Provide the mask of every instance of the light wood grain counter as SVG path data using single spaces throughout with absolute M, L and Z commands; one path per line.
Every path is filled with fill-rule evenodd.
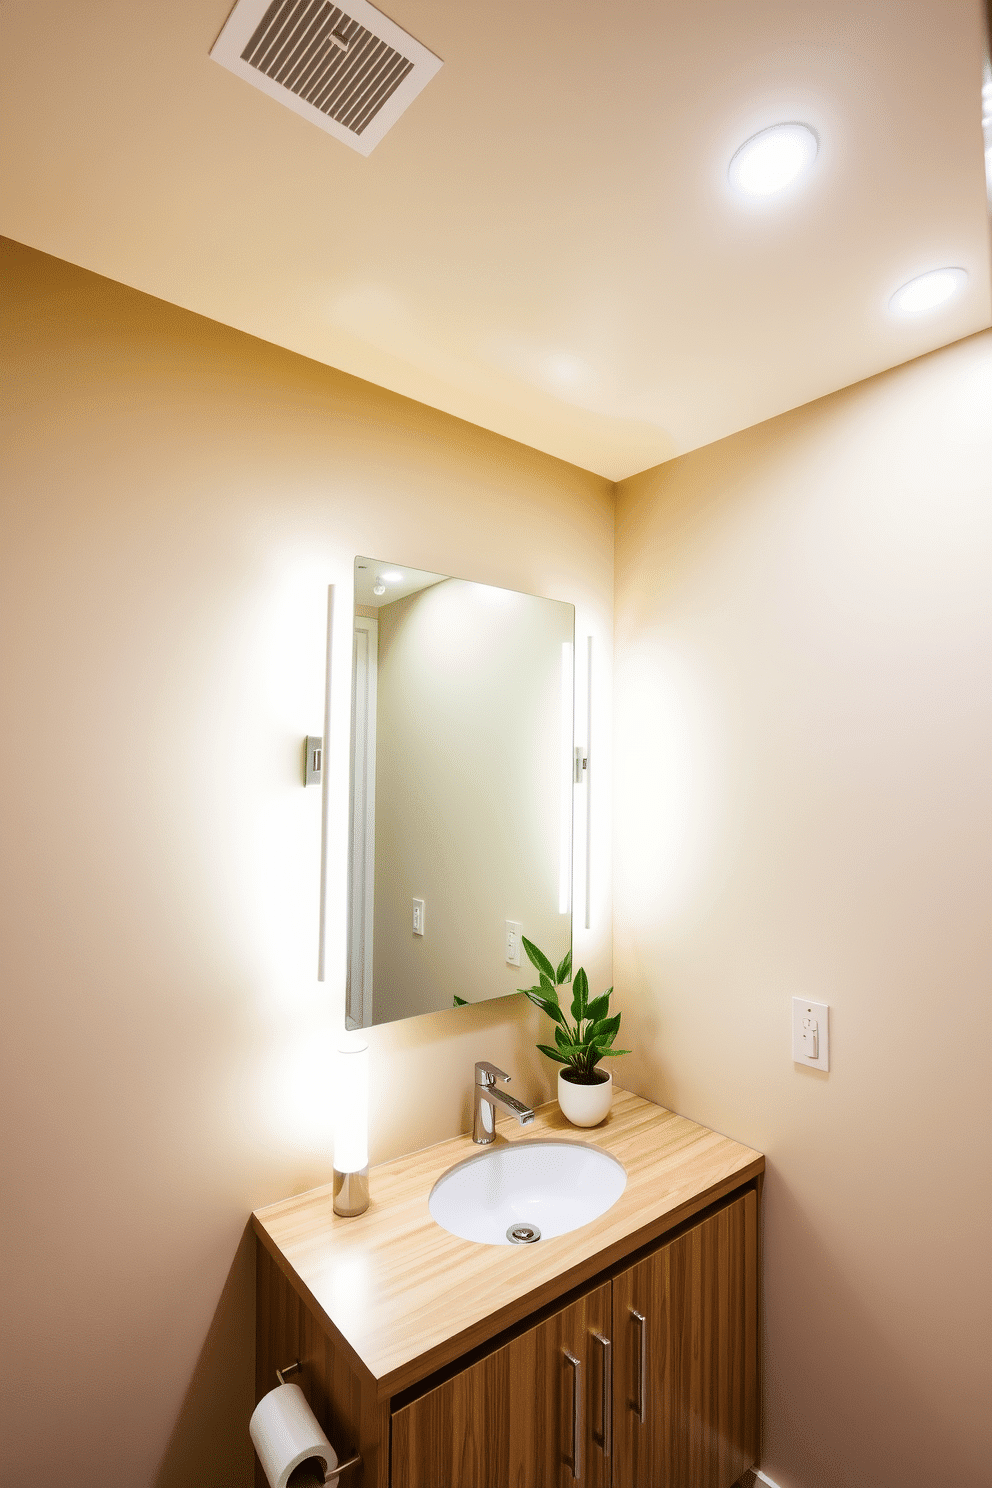
M 569 1125 L 554 1102 L 541 1108 L 526 1129 L 509 1120 L 497 1125 L 497 1143 L 551 1137 L 597 1145 L 621 1161 L 628 1175 L 624 1193 L 606 1214 L 570 1233 L 527 1246 L 477 1244 L 451 1235 L 430 1218 L 427 1199 L 436 1180 L 456 1163 L 483 1152 L 466 1134 L 374 1168 L 370 1175 L 371 1203 L 365 1214 L 345 1220 L 333 1214 L 331 1185 L 262 1208 L 252 1215 L 253 1228 L 280 1270 L 327 1330 L 372 1377 L 382 1401 L 516 1323 L 763 1172 L 765 1159 L 757 1152 L 634 1095 L 617 1090 L 611 1114 L 601 1126 L 584 1132 Z

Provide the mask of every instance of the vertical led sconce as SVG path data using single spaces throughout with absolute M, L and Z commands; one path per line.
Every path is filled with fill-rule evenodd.
M 573 736 L 574 728 L 573 707 L 573 646 L 571 642 L 563 642 L 561 649 L 561 778 L 559 844 L 559 914 L 568 914 L 571 908 L 572 866 L 573 775 Z
M 345 1217 L 357 1216 L 366 1210 L 369 1204 L 368 1127 L 369 1087 L 369 1052 L 367 1042 L 359 1038 L 350 1038 L 340 1044 L 336 1053 L 334 1091 L 334 1146 L 333 1209 L 336 1214 Z
M 593 659 L 593 638 L 590 634 L 587 638 L 586 721 L 585 767 L 584 772 L 586 792 L 585 831 L 585 904 L 584 925 L 586 929 L 590 929 L 592 920 L 592 847 L 591 824 L 591 794 Z
M 330 772 L 325 766 L 327 750 L 331 740 L 331 701 L 334 598 L 335 586 L 330 584 L 328 591 L 325 686 L 324 730 L 321 747 L 321 841 L 317 979 L 322 983 L 325 979 L 326 945 L 327 937 L 327 902 L 330 889 L 328 870 L 330 831 L 330 805 L 331 791 Z

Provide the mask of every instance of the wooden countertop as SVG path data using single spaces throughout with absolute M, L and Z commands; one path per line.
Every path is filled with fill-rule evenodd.
M 528 1246 L 491 1246 L 463 1240 L 442 1229 L 430 1216 L 427 1199 L 435 1182 L 449 1167 L 482 1151 L 467 1134 L 373 1168 L 370 1175 L 371 1206 L 361 1217 L 344 1219 L 333 1214 L 331 1185 L 262 1208 L 252 1215 L 253 1228 L 283 1273 L 329 1332 L 376 1380 L 378 1399 L 383 1400 L 486 1341 L 764 1171 L 761 1154 L 634 1095 L 618 1090 L 607 1122 L 586 1132 L 570 1126 L 554 1102 L 542 1107 L 526 1129 L 509 1120 L 497 1124 L 497 1143 L 553 1136 L 599 1146 L 622 1162 L 628 1174 L 626 1189 L 611 1210 L 578 1230 Z

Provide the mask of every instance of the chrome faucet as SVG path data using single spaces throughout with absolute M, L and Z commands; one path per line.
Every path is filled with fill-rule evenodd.
M 497 1079 L 509 1083 L 511 1076 L 487 1061 L 479 1061 L 475 1066 L 473 1129 L 473 1142 L 482 1145 L 490 1144 L 495 1138 L 495 1109 L 497 1105 L 512 1114 L 521 1125 L 529 1124 L 534 1118 L 534 1111 L 513 1097 L 495 1088 Z

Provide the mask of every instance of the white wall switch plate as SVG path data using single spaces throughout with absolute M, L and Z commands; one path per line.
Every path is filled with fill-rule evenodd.
M 506 964 L 517 967 L 521 966 L 521 949 L 522 923 L 505 920 L 505 958 Z
M 412 901 L 413 910 L 412 915 L 412 928 L 415 935 L 423 936 L 425 932 L 425 900 L 414 898 Z
M 829 1071 L 829 1055 L 828 1022 L 829 1006 L 794 997 L 792 1001 L 792 1037 L 794 1061 L 825 1071 Z

